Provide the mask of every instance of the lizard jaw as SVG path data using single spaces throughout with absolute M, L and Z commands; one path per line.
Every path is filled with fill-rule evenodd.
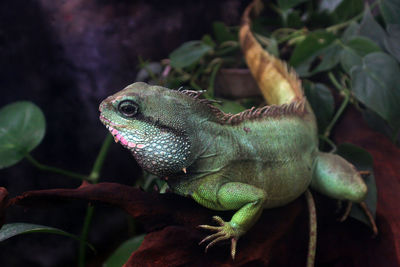
M 145 147 L 145 145 L 143 144 L 138 144 L 134 142 L 127 141 L 121 133 L 116 129 L 113 127 L 117 127 L 119 126 L 113 123 L 102 115 L 100 115 L 100 119 L 102 123 L 103 123 L 113 136 L 116 143 L 120 143 L 126 148 L 132 151 L 133 151 L 136 149 L 140 149 Z

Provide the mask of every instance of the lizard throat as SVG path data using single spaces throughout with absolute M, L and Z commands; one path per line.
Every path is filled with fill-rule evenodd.
M 135 130 L 124 128 L 117 128 L 118 125 L 109 123 L 108 119 L 100 117 L 101 120 L 113 136 L 115 141 L 131 151 L 139 165 L 147 171 L 158 176 L 165 176 L 180 172 L 190 164 L 191 157 L 190 142 L 185 134 L 176 135 L 172 132 L 153 128 L 150 128 L 141 132 L 136 132 Z

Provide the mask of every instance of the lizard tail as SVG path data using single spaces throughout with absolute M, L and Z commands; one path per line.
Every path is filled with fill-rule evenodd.
M 288 104 L 294 102 L 298 102 L 304 99 L 304 96 L 300 80 L 294 71 L 287 66 L 286 63 L 275 57 L 262 48 L 251 31 L 251 24 L 250 13 L 252 12 L 258 14 L 262 8 L 262 4 L 260 0 L 255 0 L 247 6 L 242 17 L 242 23 L 240 28 L 239 37 L 240 42 L 247 64 L 253 75 L 266 100 L 270 105 L 275 104 L 275 105 Z

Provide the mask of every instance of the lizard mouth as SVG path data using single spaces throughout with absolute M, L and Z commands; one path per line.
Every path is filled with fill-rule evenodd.
M 116 143 L 120 143 L 122 145 L 126 148 L 130 150 L 140 149 L 145 147 L 145 145 L 141 144 L 136 144 L 138 143 L 128 141 L 122 134 L 120 130 L 119 132 L 116 128 L 122 127 L 118 125 L 113 123 L 102 115 L 100 115 L 100 121 L 103 123 L 113 136 Z

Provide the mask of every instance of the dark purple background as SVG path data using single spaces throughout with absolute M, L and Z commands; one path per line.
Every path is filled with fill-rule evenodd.
M 168 1 L 156 0 L 144 1 L 68 0 L 2 0 L 0 4 L 0 70 L 1 106 L 20 100 L 34 101 L 43 111 L 47 122 L 47 131 L 42 144 L 31 153 L 40 162 L 85 174 L 89 173 L 100 146 L 106 134 L 106 130 L 98 120 L 98 105 L 102 99 L 135 81 L 139 56 L 146 60 L 159 60 L 167 57 L 170 52 L 185 41 L 201 38 L 203 34 L 211 31 L 212 22 L 218 20 L 231 25 L 238 25 L 242 10 L 249 1 L 240 0 L 204 1 Z M 0 244 L 0 266 L 76 266 L 77 242 L 67 238 L 44 234 L 30 234 L 16 237 Z M 73 203 L 55 208 L 41 209 L 12 208 L 7 214 L 7 222 L 30 222 L 57 227 L 79 235 L 84 218 L 86 203 Z M 79 182 L 57 175 L 39 171 L 25 160 L 15 166 L 0 171 L 0 186 L 6 187 L 12 197 L 28 190 L 79 186 Z M 96 207 L 90 238 L 98 250 L 97 258 L 105 257 L 122 240 L 127 238 L 127 215 L 114 207 Z M 128 152 L 118 145 L 111 145 L 110 157 L 106 160 L 101 181 L 109 181 L 132 185 L 140 170 Z M 102 261 L 91 257 L 92 266 Z

